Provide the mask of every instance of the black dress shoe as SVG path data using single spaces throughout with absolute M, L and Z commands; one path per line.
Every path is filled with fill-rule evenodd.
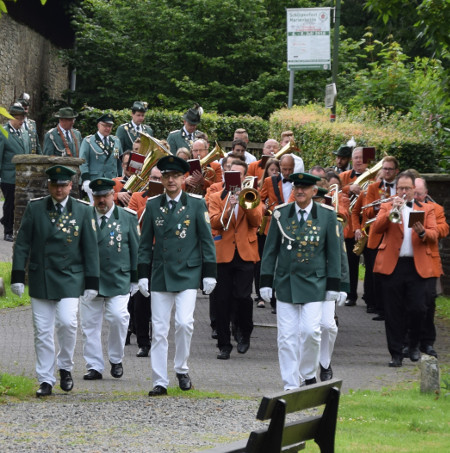
M 218 334 L 216 329 L 214 328 L 213 327 L 211 334 L 211 338 L 214 339 L 218 339 Z
M 88 371 L 83 377 L 84 380 L 98 380 L 102 379 L 102 374 L 96 370 L 94 369 L 89 369 Z
M 356 304 L 356 300 L 352 299 L 348 299 L 345 303 L 345 306 L 355 306 Z
M 403 359 L 404 358 L 409 358 L 409 348 L 408 346 L 404 346 L 402 350 Z
M 4 240 L 8 242 L 14 242 L 13 235 L 11 234 L 5 234 L 4 236 Z
M 437 352 L 435 351 L 431 345 L 425 345 L 420 348 L 420 351 L 425 354 L 432 356 L 436 358 L 438 358 Z
M 402 357 L 400 356 L 393 356 L 391 361 L 389 362 L 388 366 L 391 367 L 402 367 Z
M 52 387 L 49 383 L 45 382 L 41 383 L 39 388 L 36 392 L 36 396 L 38 397 L 42 397 L 51 395 L 52 391 Z
M 60 376 L 60 386 L 62 390 L 68 392 L 72 390 L 73 386 L 73 380 L 70 372 L 66 370 L 62 369 L 59 370 Z
M 237 349 L 238 353 L 243 354 L 244 354 L 248 351 L 250 344 L 250 340 L 241 339 L 241 340 L 237 345 Z
M 317 382 L 316 378 L 314 377 L 310 379 L 305 379 L 305 385 L 309 385 L 316 384 Z
M 185 374 L 176 373 L 176 376 L 179 382 L 179 386 L 181 390 L 186 391 L 191 389 L 192 388 L 192 384 L 189 376 L 186 372 Z
M 152 397 L 155 396 L 160 396 L 167 395 L 167 389 L 162 386 L 158 385 L 154 387 L 153 390 L 149 391 L 148 396 Z
M 230 359 L 230 351 L 226 349 L 222 349 L 217 356 L 217 359 L 223 360 L 227 360 Z
M 111 366 L 111 368 L 110 372 L 112 377 L 117 378 L 121 378 L 123 375 L 123 367 L 121 361 L 120 363 L 114 364 L 110 362 Z
M 333 377 L 333 372 L 330 364 L 328 368 L 321 367 L 323 366 L 321 364 L 320 367 L 320 380 L 323 381 L 331 380 Z
M 150 349 L 150 346 L 142 346 L 144 347 L 140 347 L 136 355 L 138 357 L 148 357 Z
M 420 352 L 418 347 L 409 347 L 409 357 L 411 361 L 416 362 L 420 359 Z
M 385 319 L 384 315 L 379 315 L 377 316 L 372 318 L 372 320 L 377 321 L 384 321 Z
M 273 314 L 277 314 L 277 311 L 275 306 L 273 309 L 272 307 L 271 313 Z

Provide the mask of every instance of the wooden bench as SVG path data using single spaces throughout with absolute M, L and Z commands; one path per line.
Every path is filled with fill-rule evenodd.
M 342 380 L 331 380 L 325 382 L 303 387 L 297 390 L 290 391 L 269 397 L 263 397 L 257 413 L 256 418 L 261 421 L 270 420 L 270 424 L 265 428 L 251 432 L 248 440 L 239 441 L 219 446 L 206 451 L 213 453 L 293 453 L 305 448 L 305 441 L 313 439 L 319 445 L 321 453 L 333 453 L 340 392 Z M 297 420 L 285 423 L 286 414 L 291 414 L 307 409 L 316 408 L 321 405 L 325 405 L 323 412 L 316 415 L 306 416 Z

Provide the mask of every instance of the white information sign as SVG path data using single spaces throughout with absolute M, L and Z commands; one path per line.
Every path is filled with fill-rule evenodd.
M 330 8 L 296 8 L 294 9 L 287 9 L 287 53 L 288 59 L 287 66 L 288 70 L 331 70 L 330 35 Z

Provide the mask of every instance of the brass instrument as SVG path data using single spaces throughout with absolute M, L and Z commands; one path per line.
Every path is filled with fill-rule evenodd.
M 371 207 L 377 206 L 383 203 L 393 201 L 394 198 L 396 198 L 396 196 L 392 196 L 394 197 L 385 198 L 373 201 L 373 202 L 368 204 L 361 207 L 361 214 L 363 210 L 368 208 Z
M 362 253 L 367 243 L 368 239 L 368 233 L 370 226 L 376 219 L 376 217 L 375 217 L 371 219 L 367 220 L 361 230 L 363 235 L 363 237 L 357 241 L 356 241 L 352 252 L 358 256 Z
M 296 151 L 296 152 L 300 152 L 300 149 L 297 147 L 293 138 L 291 138 L 290 142 L 283 147 L 283 148 L 273 155 L 273 158 L 275 158 L 279 160 L 284 154 L 289 154 Z
M 269 219 L 272 215 L 273 213 L 272 206 L 276 204 L 276 202 L 274 202 L 270 205 L 268 204 L 269 200 L 267 197 L 265 204 L 266 204 L 265 212 L 263 216 L 261 224 L 258 230 L 258 235 L 263 235 L 265 231 L 267 223 L 268 223 Z
M 383 159 L 371 168 L 367 170 L 359 176 L 357 178 L 351 185 L 355 184 L 359 186 L 363 190 L 365 190 L 371 182 L 371 180 L 378 172 L 383 167 Z M 352 210 L 358 198 L 358 195 L 354 194 L 350 198 L 350 211 Z
M 147 185 L 150 172 L 152 168 L 161 157 L 172 155 L 159 140 L 147 134 L 148 133 L 139 132 L 141 136 L 141 141 L 139 149 L 139 154 L 145 155 L 146 157 L 144 161 L 143 166 L 139 174 L 136 173 L 132 175 L 124 185 L 124 189 L 131 192 L 137 192 Z
M 402 210 L 406 203 L 405 196 L 406 198 L 406 194 L 404 194 L 402 198 L 403 202 L 401 205 L 397 207 L 393 207 L 390 212 L 388 217 L 391 222 L 394 223 L 402 223 Z
M 339 192 L 340 192 L 338 184 L 331 184 L 329 188 L 329 192 L 332 192 L 332 204 L 336 213 L 337 219 L 342 224 L 343 230 L 347 225 L 347 219 L 344 218 L 339 212 Z
M 260 204 L 260 196 L 258 191 L 253 188 L 255 179 L 256 178 L 250 176 L 245 178 L 241 186 L 242 187 L 236 187 L 229 191 L 225 204 L 224 208 L 221 215 L 220 220 L 224 231 L 228 230 L 230 225 L 233 214 L 233 212 L 230 213 L 228 220 L 226 224 L 224 222 L 224 217 L 226 213 L 230 208 L 229 200 L 232 194 L 233 195 L 239 194 L 239 206 L 245 210 L 252 209 L 256 207 Z
M 204 158 L 200 160 L 200 165 L 202 169 L 202 175 L 204 179 L 210 182 L 215 182 L 216 173 L 214 169 L 207 166 L 212 162 L 220 159 L 225 157 L 226 155 L 225 153 L 216 141 L 215 146 Z M 194 187 L 187 185 L 185 190 L 190 193 L 200 194 L 203 195 L 204 191 L 203 187 Z

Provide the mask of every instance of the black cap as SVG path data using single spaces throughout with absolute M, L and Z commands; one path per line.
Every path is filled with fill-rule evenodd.
M 65 166 L 60 165 L 56 165 L 48 168 L 45 173 L 49 176 L 48 181 L 58 184 L 66 184 L 69 180 L 70 182 L 72 178 L 77 172 Z
M 142 112 L 146 112 L 147 111 L 147 107 L 146 103 L 139 101 L 135 101 L 132 106 L 131 108 L 132 112 L 136 112 L 137 111 Z
M 189 123 L 193 125 L 195 125 L 199 124 L 201 119 L 201 115 L 203 114 L 203 109 L 197 104 L 195 104 L 195 106 L 187 111 L 183 116 L 183 119 Z
M 111 191 L 116 184 L 117 183 L 113 180 L 108 178 L 98 178 L 90 182 L 89 186 L 92 190 L 94 196 L 106 195 L 107 194 Z
M 328 190 L 328 189 L 322 187 L 318 187 L 317 189 L 317 193 L 316 194 L 313 198 L 322 198 L 326 196 L 329 191 Z
M 54 116 L 57 118 L 68 119 L 72 119 L 77 117 L 79 115 L 70 107 L 64 107 L 60 109 L 59 110 Z
M 109 124 L 114 124 L 115 119 L 113 115 L 110 113 L 106 113 L 97 118 L 97 123 L 102 122 Z
M 308 173 L 294 173 L 289 176 L 289 180 L 292 181 L 295 186 L 310 186 L 315 185 L 319 180 L 320 182 L 321 178 L 314 175 L 312 175 Z
M 9 113 L 13 116 L 27 115 L 21 103 L 19 102 L 15 102 L 15 103 L 11 105 L 9 109 Z
M 172 172 L 179 172 L 184 174 L 189 171 L 190 167 L 187 161 L 176 156 L 165 156 L 158 160 L 157 164 L 157 168 L 163 173 Z
M 351 157 L 352 152 L 352 148 L 349 146 L 345 145 L 341 145 L 338 149 L 332 153 L 339 157 Z

